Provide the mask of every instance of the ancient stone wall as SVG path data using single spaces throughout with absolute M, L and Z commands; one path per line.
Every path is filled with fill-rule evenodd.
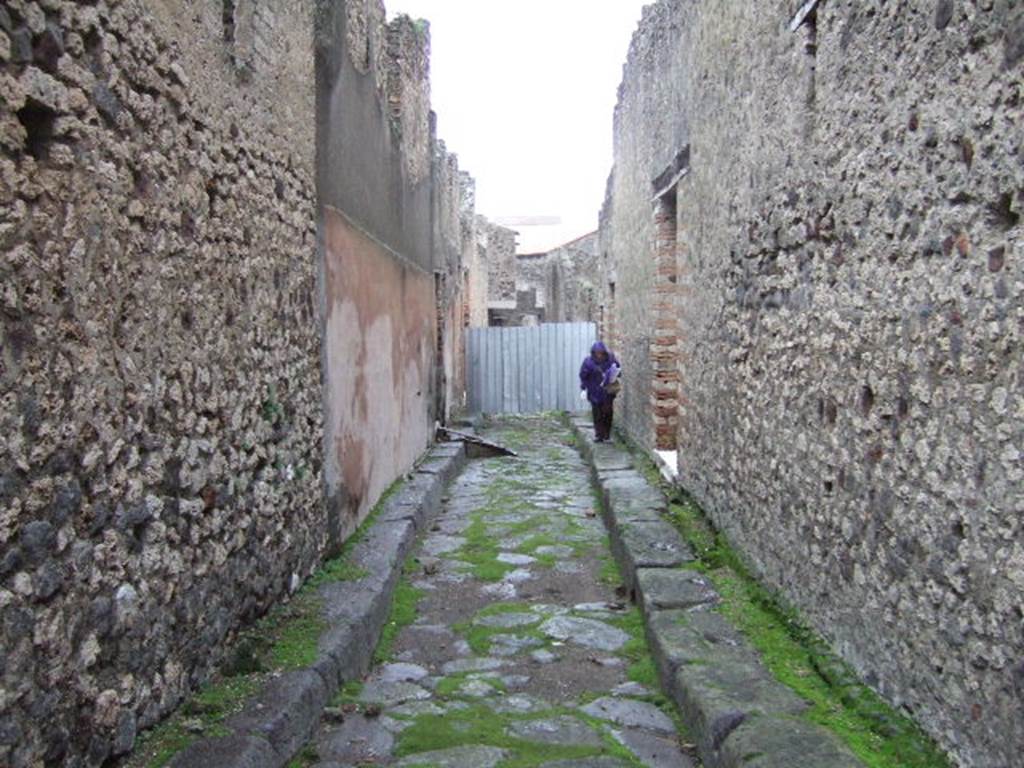
M 964 766 L 1018 765 L 1024 736 L 1024 533 L 1021 501 L 1024 394 L 1022 359 L 1024 152 L 1024 9 L 1010 2 L 821 3 L 791 32 L 790 22 L 801 3 L 663 0 L 649 10 L 634 40 L 616 112 L 616 163 L 602 239 L 618 278 L 623 358 L 635 364 L 630 345 L 652 331 L 651 317 L 636 308 L 649 295 L 653 266 L 652 203 L 676 154 L 689 146 L 688 172 L 668 180 L 677 197 L 681 478 L 765 580 L 793 602 L 876 689 L 911 713 Z M 643 385 L 627 374 L 627 404 L 647 407 Z M 642 419 L 627 409 L 630 429 L 643 435 Z
M 323 7 L 317 30 L 318 161 L 317 166 L 324 277 L 325 431 L 328 508 L 342 538 L 363 520 L 380 494 L 412 465 L 432 439 L 434 425 L 463 401 L 460 372 L 465 222 L 475 217 L 467 184 L 454 156 L 437 140 L 429 100 L 429 26 L 402 16 L 387 23 L 378 0 L 356 0 Z
M 131 748 L 137 732 L 158 720 L 215 667 L 232 632 L 298 585 L 324 549 L 320 346 L 316 323 L 312 3 L 298 0 L 232 4 L 180 0 L 99 2 L 8 0 L 0 9 L 0 260 L 2 356 L 0 371 L 0 660 L 0 762 L 4 765 L 96 765 Z
M 654 448 L 659 424 L 664 435 L 667 416 L 657 413 L 654 404 L 658 400 L 655 384 L 666 365 L 662 351 L 664 337 L 657 327 L 672 294 L 665 296 L 667 278 L 661 272 L 656 246 L 657 233 L 654 180 L 666 170 L 686 145 L 688 112 L 683 107 L 683 79 L 672 75 L 681 70 L 684 28 L 678 20 L 684 0 L 665 1 L 646 6 L 639 33 L 634 37 L 628 54 L 626 78 L 620 88 L 615 114 L 615 168 L 610 180 L 601 231 L 602 250 L 615 255 L 608 265 L 610 276 L 601 284 L 606 307 L 614 304 L 614 349 L 622 363 L 626 388 L 617 399 L 617 420 L 639 444 Z M 615 283 L 615 297 L 611 295 L 609 283 Z
M 549 322 L 597 322 L 599 318 L 599 301 L 602 273 L 598 257 L 598 232 L 593 232 L 554 249 L 548 255 L 549 264 L 545 288 L 545 300 L 549 310 Z
M 488 300 L 490 308 L 501 309 L 514 309 L 516 299 L 516 232 L 489 222 L 482 217 L 477 219 L 479 242 L 479 247 L 484 255 L 488 270 Z

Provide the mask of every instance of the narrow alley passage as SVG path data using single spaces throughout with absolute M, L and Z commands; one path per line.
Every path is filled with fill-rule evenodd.
M 378 650 L 383 659 L 360 684 L 347 687 L 302 755 L 303 764 L 326 768 L 366 764 L 449 768 L 505 766 L 589 767 L 650 766 L 677 768 L 693 764 L 659 693 L 639 614 L 616 590 L 619 583 L 585 465 L 574 446 L 570 431 L 553 417 L 502 420 L 483 431 L 485 436 L 519 451 L 519 456 L 471 462 L 449 488 L 442 510 L 407 566 L 394 618 L 409 621 Z

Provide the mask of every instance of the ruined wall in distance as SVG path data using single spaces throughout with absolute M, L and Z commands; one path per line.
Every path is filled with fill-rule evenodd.
M 681 403 L 678 439 L 681 478 L 764 580 L 795 604 L 872 686 L 907 711 L 963 766 L 1017 765 L 1024 736 L 1024 532 L 1022 526 L 1024 391 L 1022 359 L 1024 152 L 1024 11 L 1017 3 L 907 2 L 868 7 L 856 2 L 824 2 L 797 32 L 787 28 L 798 2 L 660 2 L 649 10 L 633 43 L 616 113 L 616 162 L 602 237 L 616 271 L 628 389 L 634 346 L 650 326 L 636 304 L 645 292 L 644 254 L 650 254 L 652 182 L 681 145 L 690 145 L 690 171 L 677 185 Z M 626 389 L 629 431 L 645 431 L 631 405 L 648 402 Z
M 477 228 L 479 240 L 479 247 L 484 254 L 488 270 L 488 299 L 490 307 L 500 309 L 511 309 L 515 307 L 516 295 L 516 232 L 488 221 L 480 216 L 477 221 Z
M 230 19 L 219 2 L 79 2 L 11 0 L 0 8 L 0 327 L 3 339 L 0 363 L 0 648 L 0 764 L 96 765 L 131 748 L 138 730 L 155 723 L 213 670 L 236 629 L 295 588 L 317 562 L 324 546 L 320 348 L 316 325 L 312 1 L 238 2 Z

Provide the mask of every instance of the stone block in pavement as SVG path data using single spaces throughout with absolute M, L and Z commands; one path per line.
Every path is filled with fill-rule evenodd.
M 717 753 L 715 763 L 722 768 L 818 768 L 863 768 L 863 764 L 831 733 L 818 725 L 794 718 L 759 716 L 746 719 L 725 738 Z
M 614 515 L 615 519 L 620 521 L 659 520 L 667 511 L 667 503 L 663 494 L 657 489 L 651 486 L 645 478 L 636 471 L 615 473 L 600 480 L 602 495 L 606 506 Z
M 373 577 L 390 578 L 392 574 L 397 575 L 414 540 L 416 532 L 415 523 L 411 520 L 396 520 L 390 521 L 378 520 L 367 532 L 364 537 L 353 549 L 350 556 L 350 563 L 366 570 Z
M 319 721 L 320 715 L 328 699 L 328 690 L 320 676 L 308 668 L 286 673 L 269 681 L 255 698 L 249 701 L 241 713 L 227 720 L 226 725 L 238 733 L 261 737 L 269 743 L 277 754 L 287 758 L 294 754 L 310 737 Z
M 597 473 L 618 470 L 626 470 L 635 468 L 632 459 L 627 452 L 611 444 L 606 443 L 594 445 L 592 453 L 592 465 Z
M 719 600 L 719 595 L 706 577 L 695 571 L 683 569 L 641 568 L 636 572 L 636 589 L 638 601 L 645 611 L 656 611 L 670 609 L 683 609 L 705 604 L 713 604 Z
M 613 551 L 618 562 L 627 589 L 634 591 L 636 587 L 636 571 L 641 568 L 673 568 L 695 560 L 692 552 L 672 524 L 662 521 L 620 523 L 612 528 L 610 537 Z
M 266 740 L 252 735 L 234 734 L 228 736 L 203 739 L 191 745 L 173 757 L 169 763 L 169 768 L 277 768 L 280 760 Z
M 737 658 L 756 658 L 756 654 L 743 637 L 718 611 L 703 609 L 690 610 L 668 610 L 645 612 L 645 616 L 652 654 L 661 672 L 661 680 L 670 686 L 674 679 L 676 671 L 683 665 L 708 663 L 720 659 L 730 662 Z

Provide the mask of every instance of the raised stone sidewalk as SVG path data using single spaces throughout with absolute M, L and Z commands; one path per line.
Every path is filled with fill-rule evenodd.
M 571 420 L 604 501 L 602 512 L 615 556 L 631 596 L 640 606 L 664 691 L 678 704 L 706 768 L 862 768 L 862 764 L 831 732 L 798 717 L 808 705 L 791 690 L 774 679 L 750 644 L 715 608 L 720 599 L 712 584 L 697 571 L 685 566 L 696 559 L 675 528 L 666 520 L 667 499 L 638 472 L 628 451 L 613 443 L 595 444 L 590 418 L 576 417 Z
M 444 489 L 465 464 L 465 451 L 461 443 L 447 443 L 434 446 L 401 489 L 384 504 L 382 510 L 361 541 L 353 548 L 348 561 L 365 576 L 349 581 L 331 582 L 320 587 L 325 621 L 328 628 L 320 638 L 318 660 L 309 668 L 285 673 L 269 682 L 240 714 L 226 722 L 231 735 L 199 740 L 170 760 L 170 768 L 280 768 L 288 763 L 318 727 L 325 707 L 344 683 L 360 679 L 367 671 L 389 610 L 403 564 L 420 532 L 428 526 L 439 510 Z

